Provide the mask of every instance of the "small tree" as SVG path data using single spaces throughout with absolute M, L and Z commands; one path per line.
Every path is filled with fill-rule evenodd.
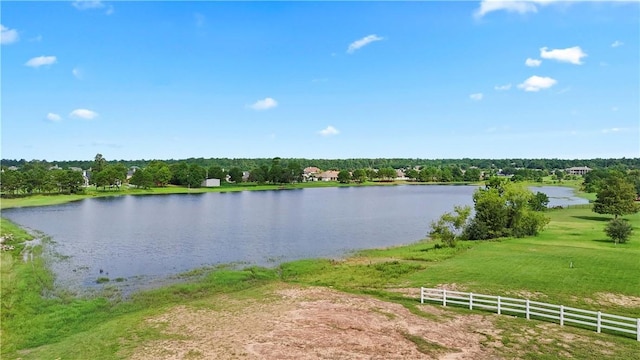
M 609 238 L 613 240 L 615 244 L 620 243 L 625 243 L 633 231 L 632 226 L 625 220 L 616 218 L 609 221 L 605 228 L 605 232 Z
M 529 200 L 529 206 L 531 210 L 538 211 L 545 211 L 550 200 L 548 196 L 544 193 L 540 192 L 536 192 L 533 197 Z
M 429 234 L 431 238 L 440 240 L 449 247 L 455 247 L 457 239 L 459 238 L 466 224 L 471 212 L 471 207 L 467 206 L 462 207 L 457 205 L 454 209 L 454 213 L 445 213 L 438 220 L 431 223 L 431 230 Z

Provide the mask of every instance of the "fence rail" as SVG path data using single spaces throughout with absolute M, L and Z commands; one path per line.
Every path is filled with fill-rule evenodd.
M 421 303 L 428 301 L 438 302 L 445 306 L 452 304 L 468 307 L 470 310 L 477 309 L 494 311 L 500 314 L 506 313 L 514 315 L 523 315 L 529 320 L 532 316 L 547 321 L 558 321 L 561 326 L 577 324 L 595 328 L 598 333 L 607 330 L 636 335 L 636 340 L 640 342 L 640 318 L 633 318 L 580 309 L 559 305 L 544 303 L 531 300 L 454 291 L 421 287 L 420 298 Z

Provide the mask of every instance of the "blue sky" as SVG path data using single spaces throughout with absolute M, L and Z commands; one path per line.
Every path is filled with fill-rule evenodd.
M 640 2 L 543 1 L 375 2 L 71 2 L 1 2 L 1 83 L 2 159 L 88 160 L 100 152 L 108 159 L 178 159 L 196 157 L 412 158 L 577 158 L 640 157 Z

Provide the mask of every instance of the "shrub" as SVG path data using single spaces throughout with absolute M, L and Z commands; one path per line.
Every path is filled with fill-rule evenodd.
M 632 227 L 626 220 L 617 218 L 609 221 L 605 228 L 605 232 L 609 238 L 610 238 L 616 243 L 625 243 L 628 239 L 633 231 Z

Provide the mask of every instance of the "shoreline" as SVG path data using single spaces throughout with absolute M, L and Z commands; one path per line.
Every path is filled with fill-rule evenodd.
M 349 187 L 389 186 L 412 185 L 416 186 L 429 185 L 475 185 L 480 186 L 484 182 L 450 182 L 446 183 L 428 182 L 394 181 L 390 182 L 372 182 L 343 184 L 336 182 L 310 182 L 293 184 L 277 185 L 268 184 L 262 185 L 253 184 L 239 185 L 230 184 L 218 187 L 208 188 L 196 188 L 192 189 L 178 186 L 170 186 L 159 188 L 142 189 L 130 188 L 119 190 L 99 190 L 92 186 L 86 189 L 84 194 L 41 194 L 13 197 L 0 197 L 0 210 L 15 208 L 57 205 L 69 203 L 89 198 L 134 195 L 158 195 L 181 194 L 196 194 L 213 192 L 221 193 L 228 192 L 289 190 L 323 188 Z M 576 196 L 592 200 L 592 195 L 581 192 L 577 181 L 561 183 L 547 182 L 540 183 L 527 181 L 520 183 L 526 187 L 539 187 L 548 186 L 569 187 L 574 189 Z

